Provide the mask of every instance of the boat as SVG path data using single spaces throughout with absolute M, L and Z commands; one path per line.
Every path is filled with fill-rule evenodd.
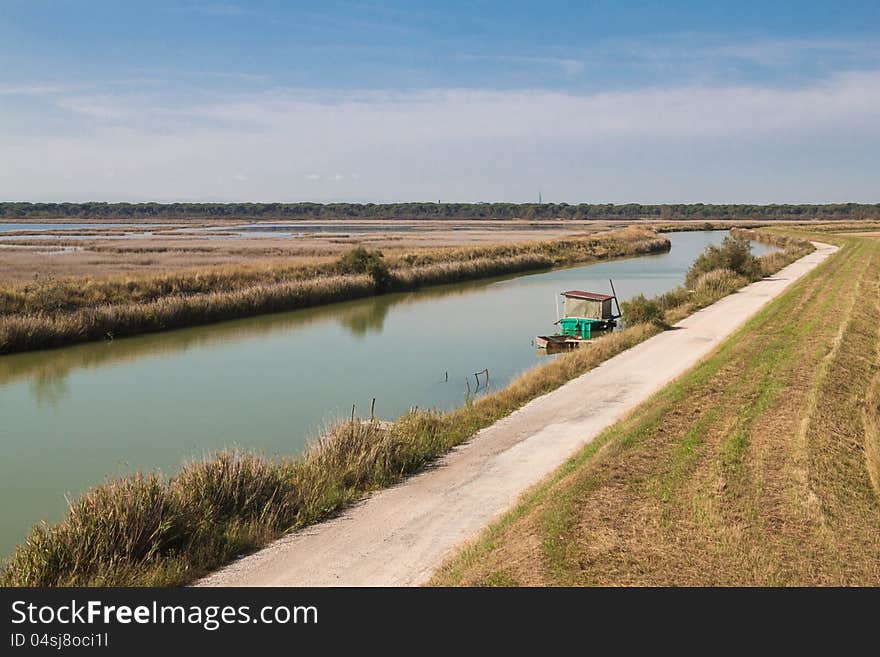
M 594 332 L 612 330 L 621 316 L 619 303 L 614 291 L 613 282 L 609 280 L 612 291 L 611 295 L 580 290 L 571 290 L 559 293 L 564 299 L 564 314 L 560 318 L 557 304 L 557 319 L 555 323 L 560 329 L 558 334 L 536 336 L 534 341 L 537 348 L 550 350 L 577 348 L 589 342 Z M 617 314 L 614 314 L 613 304 L 617 304 Z

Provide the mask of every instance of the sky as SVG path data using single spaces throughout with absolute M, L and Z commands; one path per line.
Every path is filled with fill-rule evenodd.
M 880 202 L 880 2 L 749 1 L 442 1 L 322 2 L 159 0 L 0 0 L 0 201 L 389 201 L 535 201 L 540 193 L 545 202 L 742 203 Z

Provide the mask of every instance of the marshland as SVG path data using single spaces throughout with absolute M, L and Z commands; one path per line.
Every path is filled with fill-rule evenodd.
M 692 291 L 675 291 L 706 246 L 721 245 L 725 232 L 669 233 L 672 248 L 667 253 L 429 288 L 195 328 L 36 353 L 4 356 L 0 362 L 0 397 L 10 433 L 29 437 L 17 443 L 6 463 L 4 495 L 27 501 L 9 514 L 3 532 L 6 553 L 26 535 L 28 526 L 41 517 L 53 522 L 63 517 L 65 492 L 73 498 L 108 477 L 123 477 L 73 502 L 67 521 L 53 529 L 37 529 L 14 557 L 5 575 L 13 583 L 111 582 L 175 583 L 189 580 L 243 550 L 254 548 L 285 530 L 320 518 L 347 502 L 414 469 L 535 396 L 552 389 L 618 351 L 662 329 L 663 321 L 637 324 L 596 341 L 595 349 L 541 361 L 528 340 L 554 322 L 553 296 L 562 288 L 579 285 L 604 289 L 610 276 L 624 302 L 642 297 L 659 304 L 670 321 L 803 254 L 804 244 L 762 234 L 762 240 L 777 241 L 777 250 L 762 256 L 762 264 L 733 273 L 730 260 L 715 260 L 692 281 Z M 219 486 L 258 486 L 216 493 L 234 496 L 218 507 L 215 500 L 183 500 L 192 478 L 211 479 Z M 379 417 L 399 419 L 390 430 L 379 424 L 340 421 L 355 405 L 359 419 L 365 416 L 374 397 Z M 263 455 L 252 456 L 199 457 L 232 447 Z M 154 536 L 156 518 L 174 518 L 167 535 Z M 487 367 L 492 375 L 488 392 L 473 375 Z M 158 470 L 163 476 L 130 479 L 128 472 Z M 102 530 L 90 525 L 96 513 L 112 520 Z M 76 545 L 89 545 L 96 558 L 89 561 Z M 177 476 L 181 463 L 194 457 L 197 461 Z M 506 259 L 512 247 L 492 247 Z M 138 537 L 128 536 L 131 524 L 139 524 Z M 40 476 L 28 467 L 39 458 Z M 307 438 L 326 437 L 306 448 Z M 416 261 L 420 267 L 435 266 L 430 260 Z
M 0 353 L 9 353 L 196 325 L 266 313 L 295 309 L 421 287 L 599 259 L 650 253 L 668 249 L 668 241 L 650 229 L 629 228 L 602 232 L 595 235 L 497 244 L 412 250 L 390 254 L 360 244 L 336 257 L 305 261 L 193 269 L 152 275 L 56 278 L 41 271 L 31 282 L 10 285 L 0 290 Z

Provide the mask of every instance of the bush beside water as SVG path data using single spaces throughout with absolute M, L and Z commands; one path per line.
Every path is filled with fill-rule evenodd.
M 762 275 L 759 259 L 752 254 L 749 239 L 736 233 L 732 233 L 723 240 L 722 245 L 710 245 L 705 250 L 694 262 L 688 270 L 685 281 L 685 286 L 690 289 L 694 289 L 697 281 L 702 274 L 717 270 L 728 270 L 748 280 L 758 280 Z
M 696 259 L 687 272 L 685 285 L 651 298 L 639 295 L 621 304 L 624 322 L 629 326 L 645 323 L 650 323 L 657 326 L 666 326 L 687 314 L 709 305 L 740 288 L 765 276 L 775 273 L 785 266 L 811 252 L 814 248 L 810 242 L 799 238 L 762 231 L 733 229 L 720 245 L 711 245 Z M 781 250 L 766 254 L 758 258 L 751 253 L 749 240 L 754 240 L 778 246 Z
M 640 294 L 623 303 L 621 307 L 623 316 L 628 325 L 644 323 L 652 323 L 659 326 L 663 326 L 665 319 L 665 314 L 660 302 L 657 298 L 648 298 Z

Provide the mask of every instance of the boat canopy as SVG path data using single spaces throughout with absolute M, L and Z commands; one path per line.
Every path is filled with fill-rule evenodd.
M 612 301 L 614 297 L 608 295 L 577 290 L 571 290 L 560 294 L 565 298 L 564 309 L 565 317 L 584 318 L 599 321 L 606 321 L 613 318 Z

